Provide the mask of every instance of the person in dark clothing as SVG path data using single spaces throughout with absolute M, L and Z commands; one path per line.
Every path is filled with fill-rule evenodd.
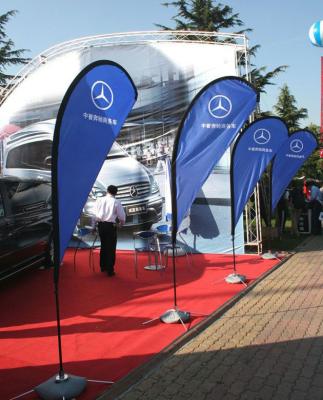
M 276 209 L 276 216 L 275 225 L 278 230 L 279 237 L 281 237 L 285 230 L 285 226 L 287 218 L 289 212 L 289 208 L 288 204 L 289 200 L 289 194 L 288 190 L 286 190 L 281 197 L 277 204 Z
M 125 213 L 121 204 L 120 201 L 115 198 L 118 190 L 116 186 L 110 185 L 107 189 L 107 196 L 97 199 L 95 213 L 95 217 L 98 222 L 98 230 L 101 242 L 100 257 L 100 267 L 102 272 L 106 272 L 108 276 L 114 276 L 115 274 L 114 268 L 116 256 L 117 232 L 117 223 L 121 226 L 125 223 Z
M 292 234 L 298 236 L 300 235 L 298 228 L 298 225 L 300 217 L 302 213 L 305 208 L 305 196 L 303 192 L 303 188 L 295 183 L 294 183 L 290 192 L 289 201 L 292 226 Z
M 312 212 L 311 219 L 311 233 L 314 235 L 320 235 L 321 233 L 321 222 L 319 219 L 320 212 L 322 211 L 322 203 L 320 190 L 318 186 L 316 185 L 314 181 L 309 181 L 305 184 L 310 190 L 310 196 L 308 206 L 308 208 L 310 208 Z

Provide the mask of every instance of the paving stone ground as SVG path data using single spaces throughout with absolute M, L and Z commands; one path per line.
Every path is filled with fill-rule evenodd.
M 130 378 L 115 384 L 111 389 L 101 396 L 100 400 L 116 399 L 121 400 L 186 400 L 190 399 L 199 400 L 323 400 L 323 237 L 313 235 L 284 263 L 251 289 L 220 317 L 216 318 L 200 332 L 196 332 L 184 345 L 178 344 L 176 348 L 135 373 Z

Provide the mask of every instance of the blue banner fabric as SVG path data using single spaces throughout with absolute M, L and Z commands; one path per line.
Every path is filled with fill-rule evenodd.
M 272 211 L 275 209 L 278 202 L 290 182 L 307 159 L 318 146 L 318 142 L 314 134 L 308 130 L 298 130 L 290 135 L 280 148 L 275 157 L 272 164 L 271 177 L 271 190 L 272 194 L 271 203 Z
M 254 110 L 258 100 L 258 94 L 254 87 L 244 79 L 236 77 L 222 77 L 211 82 L 198 93 L 191 103 L 179 127 L 175 140 L 172 159 L 172 181 L 173 241 L 176 236 L 177 230 L 184 217 L 188 212 L 198 192 L 215 166 Z
M 282 119 L 275 117 L 266 117 L 255 121 L 241 133 L 236 141 L 232 152 L 231 161 L 231 201 L 232 223 L 232 234 L 247 202 L 253 192 L 256 185 L 260 178 L 280 147 L 288 137 L 288 128 Z
M 119 65 L 113 62 L 102 60 L 88 65 L 74 80 L 66 92 L 59 110 L 55 128 L 52 155 L 53 209 L 54 231 L 54 249 L 56 249 L 55 264 L 61 262 L 85 202 L 106 157 L 137 97 L 137 91 L 128 73 Z

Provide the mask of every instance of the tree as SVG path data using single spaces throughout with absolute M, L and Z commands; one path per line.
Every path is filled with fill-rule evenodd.
M 320 153 L 318 149 L 316 149 L 306 161 L 302 167 L 299 171 L 297 175 L 301 176 L 305 176 L 307 178 L 317 179 L 321 181 L 323 181 L 323 159 L 320 159 Z M 310 124 L 307 128 L 315 134 L 319 142 L 320 138 L 320 127 L 314 124 Z
M 229 28 L 242 27 L 244 24 L 240 18 L 238 13 L 234 13 L 232 7 L 223 4 L 212 0 L 179 0 L 162 3 L 163 6 L 173 6 L 178 9 L 178 13 L 172 18 L 175 22 L 175 30 L 191 30 L 215 32 Z M 252 69 L 250 72 L 251 80 L 255 87 L 261 92 L 265 92 L 265 86 L 273 84 L 272 80 L 280 73 L 284 71 L 287 67 L 286 65 L 279 66 L 272 71 L 266 72 L 266 67 L 257 68 L 251 63 Z M 260 46 L 256 45 L 249 50 L 250 57 L 254 57 Z M 156 23 L 156 26 L 165 30 L 169 30 L 173 29 Z M 243 29 L 234 33 L 244 33 L 252 31 L 251 29 Z M 191 40 L 192 36 L 187 38 Z M 241 60 L 243 63 L 243 55 Z
M 213 5 L 211 0 L 195 0 L 191 1 L 183 0 L 162 3 L 163 6 L 174 6 L 178 8 L 178 14 L 172 18 L 176 24 L 175 30 L 185 30 L 206 31 L 213 32 L 225 28 L 229 28 L 235 26 L 241 26 L 245 24 L 239 19 L 239 14 L 233 14 L 233 9 L 230 7 L 220 3 L 217 5 Z M 155 25 L 165 30 L 169 30 L 172 28 L 157 24 Z
M 280 73 L 285 71 L 287 67 L 286 65 L 275 67 L 272 71 L 266 72 L 267 68 L 265 66 L 258 68 L 255 67 L 251 69 L 250 74 L 252 83 L 253 83 L 257 90 L 261 93 L 266 93 L 265 88 L 266 86 L 270 85 L 274 85 L 273 79 L 279 75 Z M 252 66 L 254 66 L 253 63 Z
M 14 42 L 10 39 L 8 37 L 5 31 L 5 27 L 10 18 L 17 14 L 17 10 L 11 10 L 4 14 L 0 15 L 0 85 L 5 85 L 13 76 L 5 73 L 7 67 L 14 65 L 25 64 L 29 61 L 29 58 L 24 58 L 23 55 L 26 50 L 24 49 L 14 49 Z
M 291 93 L 286 83 L 281 89 L 276 105 L 274 107 L 276 114 L 284 120 L 288 126 L 290 131 L 294 131 L 300 128 L 300 120 L 308 117 L 308 113 L 306 108 L 297 108 L 296 101 L 295 97 Z

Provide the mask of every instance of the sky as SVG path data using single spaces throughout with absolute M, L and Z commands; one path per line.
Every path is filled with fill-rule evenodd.
M 251 28 L 253 32 L 248 34 L 250 46 L 261 45 L 254 62 L 257 67 L 265 66 L 270 70 L 281 65 L 289 65 L 288 69 L 274 80 L 275 85 L 266 88 L 267 94 L 261 94 L 261 110 L 271 110 L 276 102 L 282 85 L 287 84 L 299 107 L 308 108 L 309 118 L 303 122 L 303 127 L 311 123 L 320 124 L 320 59 L 323 54 L 323 47 L 316 47 L 311 44 L 308 37 L 309 28 L 316 21 L 323 19 L 322 0 L 273 0 L 269 2 L 262 0 L 221 0 L 221 3 L 231 6 L 245 24 L 245 28 Z M 158 24 L 175 27 L 172 17 L 176 15 L 176 8 L 162 6 L 163 0 L 57 0 L 53 1 L 39 0 L 0 0 L 0 15 L 12 9 L 18 10 L 18 14 L 11 19 L 6 26 L 7 35 L 15 42 L 15 48 L 30 49 L 25 55 L 32 58 L 52 46 L 62 42 L 86 36 L 111 33 L 159 30 L 154 24 Z M 17 73 L 18 69 L 9 69 L 7 73 Z

